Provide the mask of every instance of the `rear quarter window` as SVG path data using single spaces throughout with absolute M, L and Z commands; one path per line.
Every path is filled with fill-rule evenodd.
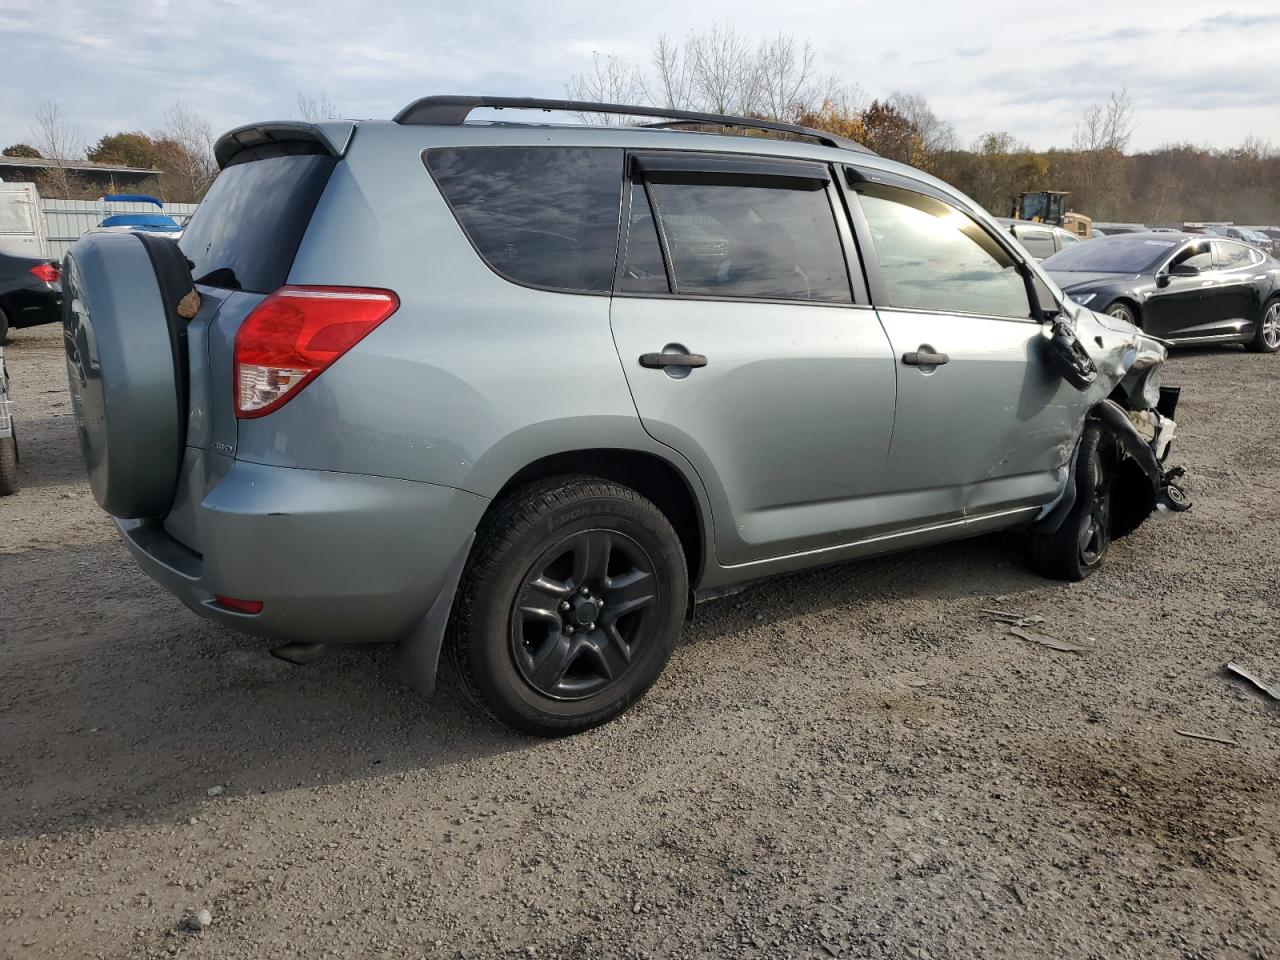
M 268 294 L 284 285 L 317 203 L 338 160 L 327 154 L 310 153 L 262 158 L 232 165 L 221 172 L 184 230 L 179 246 L 192 265 L 192 275 L 199 284 Z
M 612 287 L 617 248 L 620 202 L 623 179 L 623 150 L 611 148 L 543 147 L 501 147 L 432 148 L 424 156 L 425 164 L 466 235 L 490 268 L 506 279 L 524 285 L 569 292 L 608 293 Z

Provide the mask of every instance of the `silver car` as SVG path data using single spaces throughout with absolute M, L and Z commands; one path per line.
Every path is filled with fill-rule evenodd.
M 1166 461 L 1178 391 L 1159 384 L 1166 349 L 1134 327 L 1073 305 L 1002 227 L 948 185 L 821 131 L 745 118 L 696 114 L 616 105 L 470 97 L 431 97 L 411 103 L 392 121 L 252 124 L 226 133 L 215 147 L 221 173 L 177 244 L 147 235 L 89 235 L 66 256 L 64 312 L 70 383 L 92 490 L 145 570 L 201 616 L 278 641 L 281 656 L 305 661 L 322 645 L 397 641 L 410 679 L 430 691 L 442 649 L 467 691 L 501 720 L 538 735 L 573 733 L 619 715 L 657 680 L 695 603 L 767 576 L 1011 528 L 1026 530 L 1031 561 L 1048 576 L 1079 580 L 1098 568 L 1112 539 L 1135 529 L 1154 509 L 1186 506 Z M 623 113 L 632 126 L 551 125 L 547 113 L 486 122 L 472 116 L 480 109 Z

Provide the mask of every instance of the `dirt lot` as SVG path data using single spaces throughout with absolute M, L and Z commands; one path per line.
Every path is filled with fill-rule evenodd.
M 1114 549 L 1106 570 L 1083 585 L 1052 584 L 1026 572 L 1015 537 L 992 537 L 780 580 L 700 608 L 662 682 L 621 721 L 560 743 L 527 740 L 476 716 L 450 686 L 428 702 L 397 683 L 388 650 L 347 652 L 299 669 L 268 658 L 259 643 L 199 620 L 136 569 L 84 485 L 55 330 L 17 332 L 9 352 L 21 432 L 24 490 L 0 503 L 0 955 L 7 957 L 860 957 L 1280 957 L 1280 706 L 1221 671 L 1234 658 L 1280 681 L 1280 452 L 1280 360 L 1227 349 L 1174 355 L 1166 380 L 1184 383 L 1180 449 L 1197 503 L 1192 513 L 1151 523 Z M 992 605 L 1044 617 L 1049 633 L 1096 648 L 1085 655 L 1058 653 L 1014 637 L 978 614 Z M 213 920 L 202 933 L 180 930 L 184 914 L 204 908 Z M 1212 734 L 1235 745 L 1186 738 L 1175 730 Z

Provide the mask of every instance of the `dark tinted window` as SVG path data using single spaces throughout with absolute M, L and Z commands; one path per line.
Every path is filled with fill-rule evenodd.
M 668 247 L 676 293 L 682 294 L 849 303 L 852 299 L 847 272 L 830 203 L 825 191 L 719 184 L 651 183 L 650 188 Z
M 301 241 L 320 196 L 337 161 L 332 157 L 318 153 L 267 158 L 236 164 L 222 171 L 193 215 L 178 245 L 193 264 L 192 275 L 198 282 L 220 287 L 267 293 L 285 284 Z
M 1016 318 L 1030 318 L 1031 309 L 1024 279 L 1012 257 L 970 217 L 942 201 L 906 190 L 868 185 L 858 189 L 891 306 Z
M 1022 229 L 1016 235 L 1026 250 L 1036 259 L 1043 259 L 1052 255 L 1055 251 L 1053 236 L 1049 231 L 1033 229 Z
M 543 147 L 473 147 L 430 150 L 425 161 L 462 227 L 488 264 L 499 274 L 518 283 L 572 291 L 610 292 L 614 273 L 622 176 L 622 150 L 610 149 Z
M 1242 244 L 1219 241 L 1213 241 L 1214 254 L 1216 265 L 1219 269 L 1233 269 L 1246 266 L 1253 262 L 1250 249 Z
M 619 287 L 622 292 L 641 293 L 666 293 L 670 291 L 655 224 L 646 192 L 642 184 L 633 184 L 631 214 Z
M 1044 262 L 1044 266 L 1047 270 L 1070 272 L 1108 272 L 1132 274 L 1147 272 L 1168 257 L 1181 242 L 1176 235 L 1163 239 L 1159 235 L 1139 234 L 1135 235 L 1109 235 L 1066 248 Z

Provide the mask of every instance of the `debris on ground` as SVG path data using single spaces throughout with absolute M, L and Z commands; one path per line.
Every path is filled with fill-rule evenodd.
M 979 613 L 997 621 L 1019 627 L 1039 625 L 1045 622 L 1044 618 L 1037 616 L 991 609 L 980 609 Z
M 215 785 L 208 788 L 206 792 L 208 797 L 215 797 L 220 795 L 224 792 L 225 788 L 223 785 Z
M 1083 653 L 1093 651 L 1093 647 L 1077 644 L 1062 640 L 1043 633 L 1024 630 L 1018 626 L 1011 626 L 1010 634 L 1025 640 L 1039 644 L 1060 652 L 1077 653 Z
M 187 914 L 184 918 L 181 925 L 183 929 L 192 932 L 200 932 L 209 926 L 212 922 L 212 917 L 211 912 L 207 909 L 199 909 Z
M 1233 662 L 1229 662 L 1225 665 L 1227 670 L 1243 678 L 1273 699 L 1280 701 L 1280 685 L 1269 685 L 1243 667 Z
M 1179 729 L 1175 729 L 1175 733 L 1184 737 L 1234 746 L 1238 745 L 1236 741 L 1230 739 L 1207 734 L 1202 734 Z

